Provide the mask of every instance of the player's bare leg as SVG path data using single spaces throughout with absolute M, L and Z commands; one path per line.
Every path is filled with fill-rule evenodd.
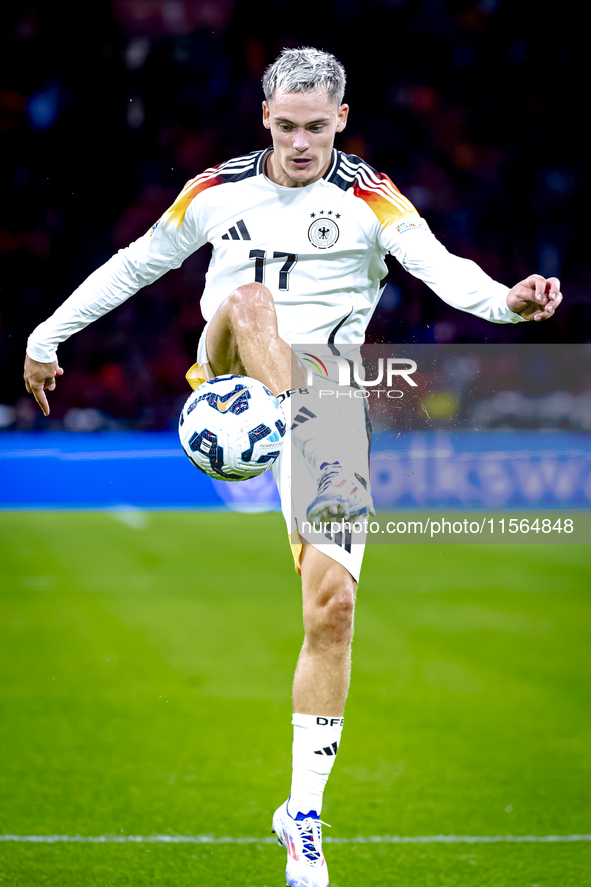
M 212 371 L 217 375 L 235 372 L 255 378 L 265 384 L 275 395 L 296 387 L 306 387 L 306 374 L 299 361 L 295 360 L 290 346 L 279 336 L 275 306 L 271 292 L 263 284 L 251 283 L 237 288 L 219 307 L 209 324 L 207 332 L 207 353 Z
M 342 717 L 349 687 L 351 663 L 351 647 L 355 596 L 357 584 L 346 568 L 314 546 L 306 544 L 302 561 L 303 610 L 305 637 L 295 673 L 293 689 L 293 711 L 302 714 L 322 714 L 329 717 Z
M 287 850 L 286 880 L 289 885 L 328 887 L 328 874 L 323 853 L 320 815 L 323 791 L 338 750 L 343 722 L 342 716 L 349 685 L 354 604 L 357 583 L 343 566 L 315 547 L 306 544 L 302 561 L 302 575 L 305 639 L 296 670 L 293 689 L 294 727 L 292 783 L 290 798 L 274 813 L 273 829 Z
M 296 669 L 293 686 L 293 714 L 294 735 L 292 784 L 288 810 L 293 816 L 313 810 L 319 815 L 322 805 L 322 795 L 339 747 L 343 723 L 343 714 L 350 681 L 354 608 L 357 583 L 345 567 L 314 546 L 305 544 L 301 569 L 302 573 L 303 608 L 305 636 Z
M 264 383 L 281 401 L 293 434 L 292 443 L 301 452 L 317 480 L 318 493 L 308 510 L 308 519 L 313 523 L 356 516 L 374 511 L 366 481 L 362 486 L 355 478 L 355 472 L 341 464 L 334 447 L 335 429 L 331 422 L 324 421 L 308 422 L 319 415 L 314 390 L 308 386 L 306 371 L 286 341 L 279 335 L 274 301 L 271 293 L 263 284 L 251 283 L 237 288 L 222 302 L 208 326 L 206 348 L 210 369 L 214 375 L 233 373 L 252 377 Z M 303 406 L 304 419 L 299 414 Z

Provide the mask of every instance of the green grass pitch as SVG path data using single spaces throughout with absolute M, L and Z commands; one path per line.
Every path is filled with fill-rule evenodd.
M 154 512 L 127 524 L 108 513 L 0 513 L 0 835 L 204 835 L 261 838 L 251 844 L 43 844 L 0 842 L 0 885 L 86 887 L 233 885 L 282 885 L 286 853 L 269 843 L 270 817 L 290 789 L 290 685 L 302 635 L 299 581 L 293 569 L 281 516 Z M 378 835 L 566 835 L 591 833 L 590 546 L 394 545 L 369 547 L 358 595 L 353 678 L 341 751 L 327 788 L 323 818 L 333 825 L 324 831 L 334 839 Z M 330 843 L 325 846 L 332 887 L 536 887 L 591 886 L 591 843 L 573 843 L 423 844 Z

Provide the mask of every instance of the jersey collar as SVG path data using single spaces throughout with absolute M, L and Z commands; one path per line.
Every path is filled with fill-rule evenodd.
M 262 150 L 257 161 L 256 170 L 256 175 L 265 175 L 265 165 L 267 159 L 274 149 L 272 145 L 266 149 Z M 339 161 L 339 152 L 333 147 L 332 153 L 331 162 L 325 174 L 323 175 L 321 180 L 330 180 L 337 168 Z
M 256 175 L 265 175 L 265 165 L 267 157 L 269 156 L 273 149 L 271 145 L 268 148 L 261 151 L 257 162 L 256 171 Z
M 331 162 L 326 172 L 322 178 L 329 181 L 331 177 L 335 171 L 339 161 L 339 153 L 337 149 L 333 148 Z

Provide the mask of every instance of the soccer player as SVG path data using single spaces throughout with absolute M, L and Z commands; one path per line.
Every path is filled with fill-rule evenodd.
M 385 253 L 389 253 L 451 305 L 494 322 L 542 321 L 552 316 L 562 300 L 559 280 L 534 274 L 510 288 L 492 280 L 473 262 L 451 255 L 436 239 L 414 208 L 389 179 L 359 158 L 334 149 L 335 135 L 346 127 L 348 107 L 343 101 L 346 72 L 334 56 L 312 48 L 286 49 L 264 74 L 263 125 L 271 132 L 271 147 L 221 163 L 188 182 L 173 205 L 147 233 L 92 274 L 51 317 L 35 329 L 28 341 L 25 371 L 26 386 L 47 416 L 49 412 L 45 391 L 53 391 L 62 372 L 56 357 L 58 344 L 131 296 L 209 241 L 214 247 L 200 306 L 207 323 L 200 341 L 192 383 L 234 371 L 263 381 L 291 410 L 295 446 L 292 458 L 306 460 L 316 481 L 314 500 L 302 504 L 291 484 L 290 451 L 286 449 L 275 472 L 302 587 L 305 636 L 293 683 L 293 766 L 290 798 L 274 813 L 273 828 L 287 851 L 287 883 L 293 887 L 326 887 L 328 876 L 322 850 L 320 817 L 323 791 L 339 747 L 349 681 L 354 602 L 364 545 L 312 544 L 293 531 L 306 517 L 353 516 L 371 511 L 367 457 L 359 466 L 339 446 L 336 422 L 333 443 L 328 445 L 310 403 L 306 374 L 294 354 L 298 344 L 320 342 L 335 357 L 343 345 L 360 345 L 386 280 Z

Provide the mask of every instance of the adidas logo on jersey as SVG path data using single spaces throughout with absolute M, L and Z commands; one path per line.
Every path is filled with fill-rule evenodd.
M 338 744 L 335 740 L 331 745 L 315 751 L 314 754 L 318 755 L 335 756 L 337 753 L 338 748 Z
M 236 222 L 235 226 L 230 227 L 229 231 L 220 238 L 226 240 L 251 240 L 251 237 L 243 220 L 241 219 Z

